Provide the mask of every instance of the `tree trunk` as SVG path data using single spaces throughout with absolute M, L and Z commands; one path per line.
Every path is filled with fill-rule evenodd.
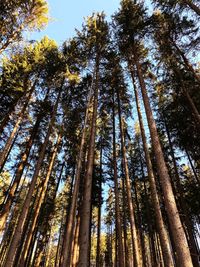
M 87 168 L 85 176 L 85 182 L 84 186 L 83 199 L 82 214 L 81 218 L 84 218 L 81 220 L 80 229 L 80 251 L 78 267 L 88 267 L 89 265 L 89 232 L 90 222 L 91 204 L 91 200 L 92 180 L 93 170 L 94 158 L 95 142 L 96 132 L 97 110 L 98 106 L 99 72 L 99 57 L 97 54 L 96 63 L 96 75 L 94 94 L 93 112 L 91 129 L 90 138 L 89 150 L 88 155 Z
M 194 267 L 199 267 L 198 252 L 195 241 L 193 231 L 193 227 L 187 208 L 184 198 L 184 190 L 182 185 L 180 179 L 179 175 L 176 161 L 173 147 L 170 134 L 164 115 L 163 118 L 167 135 L 171 155 L 174 168 L 174 172 L 175 176 L 176 186 L 175 190 L 176 190 L 178 196 L 178 200 L 180 204 L 181 212 L 182 214 L 183 212 L 183 216 L 181 216 L 182 221 L 185 223 L 186 227 L 186 229 L 185 229 L 188 234 L 188 241 L 191 253 L 193 263 Z
M 142 73 L 141 66 L 137 57 L 136 53 L 134 51 L 134 58 L 141 89 L 149 128 L 153 147 L 154 152 L 156 160 L 158 172 L 160 177 L 161 183 L 162 188 L 164 196 L 164 201 L 171 228 L 175 242 L 177 254 L 180 266 L 185 267 L 191 267 L 193 266 L 189 249 L 187 241 L 177 208 L 174 195 L 172 189 L 170 179 L 166 165 L 159 138 L 155 121 L 152 112 L 148 96 L 146 91 L 146 87 Z
M 196 5 L 190 0 L 182 0 L 184 4 L 188 5 L 196 14 L 200 16 L 200 8 Z
M 101 267 L 100 256 L 101 258 L 101 214 L 102 196 L 102 165 L 102 161 L 103 155 L 102 150 L 102 145 L 101 143 L 100 154 L 100 176 L 99 187 L 98 204 L 98 221 L 97 236 L 97 240 L 96 257 L 96 267 Z
M 35 88 L 37 81 L 37 79 L 36 79 L 30 90 L 23 106 L 19 114 L 18 113 L 18 118 L 12 131 L 1 153 L 0 154 L 0 169 L 4 162 L 4 161 L 7 155 L 17 132 L 19 128 L 20 124 L 22 121 L 24 117 L 24 115 L 30 100 L 33 92 Z
M 197 172 L 193 163 L 190 155 L 187 149 L 185 147 L 185 151 L 190 165 L 194 176 L 196 181 L 199 185 L 200 187 L 200 180 L 198 176 Z
M 143 123 L 143 120 L 140 108 L 140 106 L 138 94 L 132 70 L 130 70 L 131 72 L 132 79 L 134 90 L 135 97 L 138 116 L 140 127 L 143 146 L 144 151 L 145 155 L 145 159 L 147 167 L 149 182 L 150 182 L 151 196 L 155 213 L 156 218 L 156 222 L 159 234 L 164 260 L 165 266 L 168 267 L 172 267 L 174 266 L 172 256 L 171 257 L 170 245 L 167 232 L 163 219 L 160 207 L 159 199 L 157 191 L 155 178 L 154 176 L 152 164 L 148 148 L 145 131 Z
M 41 114 L 39 114 L 39 115 L 34 126 L 32 130 L 31 135 L 27 143 L 26 148 L 24 152 L 21 157 L 21 161 L 18 165 L 15 175 L 14 180 L 12 184 L 9 189 L 9 191 L 2 209 L 0 213 L 0 233 L 5 228 L 5 224 L 11 207 L 12 206 L 12 202 L 14 198 L 19 185 L 21 180 L 22 175 L 28 159 L 33 142 L 38 131 L 41 117 Z
M 192 65 L 191 65 L 189 61 L 182 50 L 179 47 L 176 43 L 171 37 L 170 40 L 172 44 L 176 49 L 177 51 L 180 55 L 181 56 L 186 67 L 190 72 L 192 72 L 197 81 L 200 82 L 200 77 L 196 72 Z
M 119 122 L 120 126 L 121 144 L 122 154 L 124 171 L 125 175 L 126 187 L 127 192 L 127 196 L 129 211 L 130 220 L 131 228 L 131 234 L 133 247 L 134 255 L 134 259 L 135 267 L 139 267 L 142 266 L 142 262 L 140 250 L 138 242 L 137 232 L 136 227 L 134 215 L 134 210 L 133 206 L 131 188 L 131 184 L 129 174 L 128 163 L 126 155 L 125 141 L 124 134 L 124 125 L 123 120 L 121 114 L 120 99 L 118 89 L 117 91 L 117 96 L 118 110 Z
M 26 197 L 18 220 L 17 225 L 15 229 L 14 235 L 11 241 L 11 242 L 7 255 L 4 265 L 4 267 L 13 267 L 14 262 L 15 258 L 15 253 L 18 247 L 23 233 L 23 229 L 25 224 L 29 209 L 31 203 L 32 197 L 37 180 L 38 176 L 45 154 L 46 149 L 52 129 L 53 128 L 59 102 L 62 89 L 61 85 L 57 98 L 52 114 L 48 129 L 46 134 L 45 139 L 41 147 L 40 154 L 38 160 L 36 164 L 35 169 L 31 183 Z
M 20 126 L 14 138 L 7 154 L 4 160 L 3 164 L 0 168 L 0 173 L 3 172 L 5 164 L 6 164 L 9 157 L 10 153 L 12 150 L 19 135 L 21 128 L 21 126 Z M 1 207 L 2 205 L 3 204 L 0 205 Z
M 115 119 L 115 102 L 114 91 L 113 89 L 113 94 L 112 113 L 113 133 L 113 166 L 114 178 L 114 182 L 115 202 L 115 212 L 116 232 L 116 243 L 118 244 L 116 253 L 118 256 L 119 267 L 123 267 L 125 266 L 124 261 L 124 251 L 122 237 L 122 230 L 121 225 L 122 227 L 121 217 L 119 197 L 119 191 L 118 186 L 119 188 L 117 173 L 117 167 L 116 148 L 116 138 Z
M 70 265 L 70 251 L 72 243 L 72 234 L 74 226 L 76 214 L 77 203 L 80 184 L 80 178 L 82 167 L 82 162 L 83 158 L 85 141 L 87 130 L 88 119 L 89 113 L 89 109 L 91 102 L 91 94 L 92 86 L 90 92 L 89 90 L 88 99 L 88 103 L 86 108 L 85 117 L 82 135 L 81 139 L 79 155 L 78 155 L 76 171 L 75 178 L 74 187 L 72 197 L 69 214 L 67 227 L 64 238 L 65 242 L 64 241 L 60 260 L 60 267 L 65 267 L 67 264 Z
M 124 251 L 125 261 L 124 259 L 125 265 L 126 267 L 130 267 L 130 263 L 129 252 L 127 241 L 128 241 L 127 238 L 127 225 L 126 212 L 126 208 L 123 213 L 123 226 L 124 242 Z M 125 181 L 123 171 L 123 163 L 122 165 L 122 186 L 123 202 L 123 206 L 126 207 L 127 205 L 125 193 Z
M 183 89 L 183 93 L 184 91 L 185 96 L 187 99 L 190 106 L 192 110 L 193 115 L 197 123 L 198 127 L 199 130 L 200 128 L 200 116 L 199 112 L 196 107 L 196 105 L 195 105 L 193 100 L 188 92 L 184 87 Z
M 41 193 L 39 197 L 39 200 L 37 204 L 33 215 L 33 219 L 28 233 L 26 239 L 24 247 L 24 249 L 21 254 L 21 259 L 19 265 L 19 267 L 24 267 L 25 262 L 30 245 L 33 234 L 37 223 L 40 211 L 40 209 L 45 197 L 50 176 L 51 175 L 55 160 L 60 142 L 61 142 L 61 134 L 59 133 L 55 147 L 53 152 L 51 158 L 46 176 L 43 182 L 42 183 L 42 189 Z
M 139 231 L 139 233 L 141 244 L 140 243 L 141 249 L 141 253 L 142 257 L 143 267 L 147 267 L 147 256 L 145 243 L 143 230 L 142 227 L 142 220 L 141 211 L 139 206 L 138 195 L 137 185 L 137 181 L 138 180 L 134 179 L 135 198 L 136 205 L 137 211 L 136 213 L 138 214 L 137 217 L 137 223 Z
M 79 245 L 79 240 L 80 224 L 80 216 L 78 216 L 76 225 L 74 238 L 74 242 L 72 257 L 72 261 L 70 267 L 73 266 L 71 267 L 76 267 L 78 263 L 79 251 L 78 247 Z

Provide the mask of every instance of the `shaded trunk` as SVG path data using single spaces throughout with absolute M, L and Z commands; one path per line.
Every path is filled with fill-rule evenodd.
M 83 218 L 83 220 L 81 220 L 80 229 L 80 251 L 78 267 L 88 267 L 89 265 L 89 231 L 90 223 L 91 205 L 91 201 L 92 179 L 93 172 L 94 156 L 95 145 L 96 129 L 97 113 L 98 103 L 98 98 L 99 76 L 99 58 L 97 55 L 96 62 L 96 75 L 94 94 L 93 112 L 91 129 L 90 138 L 89 150 L 88 155 L 87 168 L 85 176 L 85 180 L 83 197 L 82 214 L 81 218 Z
M 23 106 L 19 114 L 18 113 L 18 117 L 13 129 L 3 149 L 0 154 L 0 169 L 4 162 L 5 158 L 6 158 L 11 146 L 17 132 L 23 119 L 28 105 L 30 101 L 31 97 L 36 85 L 37 81 L 37 79 L 36 79 L 30 90 Z
M 196 5 L 190 0 L 182 0 L 182 2 L 191 8 L 196 14 L 200 16 L 200 8 Z
M 78 214 L 77 219 L 76 226 L 74 235 L 73 244 L 74 242 L 73 247 L 72 260 L 70 266 L 70 267 L 73 266 L 71 267 L 76 267 L 78 263 L 79 251 L 79 240 L 80 224 L 80 217 Z
M 197 183 L 200 185 L 200 180 L 198 176 L 197 172 L 193 163 L 190 155 L 186 148 L 185 149 L 185 150 L 189 163 L 191 167 L 192 171 Z
M 152 200 L 156 218 L 156 222 L 158 230 L 161 243 L 162 253 L 163 251 L 164 262 L 166 267 L 174 266 L 173 261 L 171 254 L 169 241 L 167 232 L 163 219 L 160 207 L 159 199 L 157 191 L 155 178 L 154 176 L 152 164 L 148 148 L 146 137 L 145 128 L 144 130 L 143 120 L 140 108 L 140 106 L 137 89 L 135 83 L 133 73 L 131 69 L 132 82 L 133 82 L 134 91 L 136 102 L 137 111 L 139 120 L 140 127 L 143 146 L 144 151 L 145 155 L 145 159 L 147 167 L 148 174 L 148 178 L 150 183 L 151 195 Z
M 200 115 L 198 110 L 197 109 L 196 105 L 195 105 L 193 100 L 188 92 L 184 87 L 183 90 L 184 94 L 187 99 L 192 111 L 193 115 L 195 119 L 199 129 L 200 129 Z
M 195 240 L 194 238 L 193 227 L 192 223 L 190 219 L 190 215 L 189 215 L 187 206 L 184 199 L 184 190 L 180 180 L 175 156 L 173 146 L 171 139 L 170 133 L 165 120 L 164 115 L 163 118 L 167 135 L 172 159 L 174 168 L 175 179 L 176 183 L 176 191 L 178 196 L 178 200 L 180 204 L 181 211 L 183 212 L 183 216 L 181 216 L 182 221 L 183 221 L 186 226 L 186 229 L 185 229 L 188 234 L 188 237 L 187 237 L 191 253 L 193 263 L 194 267 L 199 267 L 198 253 L 198 249 L 197 249 Z
M 152 112 L 149 100 L 146 89 L 146 87 L 143 76 L 141 66 L 137 57 L 136 53 L 134 53 L 134 58 L 141 89 L 144 104 L 149 128 L 153 147 L 154 152 L 156 160 L 158 172 L 160 177 L 161 183 L 162 188 L 164 196 L 164 201 L 167 213 L 175 242 L 175 244 L 180 266 L 185 267 L 191 267 L 193 266 L 189 249 L 187 241 L 177 208 L 174 195 L 172 189 L 170 179 L 166 165 L 159 138 L 155 121 Z
M 42 165 L 45 154 L 46 149 L 52 129 L 53 128 L 59 102 L 61 93 L 62 85 L 61 87 L 58 94 L 56 102 L 54 106 L 51 118 L 47 132 L 43 143 L 41 147 L 40 154 L 38 160 L 36 164 L 35 169 L 29 189 L 22 208 L 13 237 L 11 241 L 11 242 L 7 255 L 4 265 L 5 267 L 10 266 L 8 267 L 13 267 L 16 251 L 20 243 L 21 237 L 22 239 L 23 229 L 25 224 L 29 209 L 31 203 L 32 197 L 37 180 L 40 169 Z
M 121 144 L 122 154 L 124 171 L 125 175 L 126 187 L 127 192 L 127 196 L 129 211 L 130 220 L 131 228 L 131 232 L 132 240 L 134 255 L 134 261 L 135 267 L 140 267 L 142 264 L 141 254 L 138 242 L 137 230 L 136 229 L 134 210 L 132 199 L 131 187 L 131 183 L 129 175 L 128 163 L 126 155 L 125 141 L 124 134 L 124 123 L 122 118 L 121 113 L 120 99 L 118 89 L 117 91 L 117 96 L 118 110 L 119 122 L 120 126 Z
M 88 119 L 89 113 L 89 109 L 91 102 L 91 93 L 92 87 L 91 85 L 91 89 L 89 92 L 88 99 L 88 103 L 86 108 L 85 117 L 82 135 L 81 139 L 79 155 L 78 155 L 76 171 L 75 178 L 74 187 L 72 197 L 69 214 L 67 227 L 64 238 L 65 242 L 64 241 L 60 260 L 60 267 L 65 267 L 68 261 L 68 265 L 70 265 L 70 251 L 72 244 L 72 236 L 74 225 L 76 214 L 77 203 L 80 184 L 80 178 L 82 167 L 82 163 L 84 152 L 85 138 L 86 138 Z
M 180 55 L 182 58 L 184 63 L 188 70 L 192 72 L 197 81 L 200 82 L 200 77 L 196 72 L 195 70 L 189 62 L 183 51 L 182 51 L 176 43 L 171 37 L 170 39 L 171 41 L 173 46 L 175 47 L 177 51 Z
M 114 182 L 115 202 L 115 211 L 116 231 L 116 248 L 117 248 L 116 252 L 119 265 L 121 267 L 125 266 L 124 263 L 124 251 L 122 239 L 122 230 L 121 226 L 122 226 L 121 218 L 120 205 L 118 184 L 117 169 L 116 147 L 116 140 L 115 117 L 115 103 L 114 92 L 113 90 L 113 94 L 112 113 L 113 133 L 113 166 L 114 178 Z
M 102 197 L 102 165 L 102 156 L 103 158 L 102 151 L 102 145 L 101 143 L 100 156 L 100 176 L 99 187 L 98 204 L 98 220 L 97 237 L 97 241 L 96 258 L 96 267 L 101 267 L 100 257 L 101 255 L 101 213 Z
M 40 195 L 39 200 L 36 206 L 33 216 L 33 220 L 31 223 L 31 225 L 28 233 L 26 239 L 24 246 L 24 249 L 21 254 L 21 259 L 19 265 L 20 267 L 24 267 L 25 262 L 27 255 L 31 242 L 33 235 L 38 219 L 41 207 L 45 197 L 50 176 L 51 175 L 58 149 L 59 145 L 61 141 L 61 134 L 59 133 L 55 147 L 53 152 L 51 158 L 46 176 L 43 182 L 42 183 L 42 190 Z
M 8 159 L 11 151 L 12 150 L 19 135 L 21 128 L 20 126 L 15 136 L 11 145 L 7 154 L 1 167 L 0 168 L 0 174 L 4 169 L 4 167 L 7 162 Z M 2 205 L 3 204 L 0 205 L 1 207 Z
M 140 209 L 138 197 L 137 182 L 138 181 L 134 180 L 135 197 L 135 199 L 137 210 L 137 221 L 139 232 L 140 239 L 141 243 L 140 245 L 142 250 L 141 250 L 143 264 L 144 267 L 147 267 L 147 256 L 145 243 L 143 230 L 142 227 L 142 220 L 141 211 Z
M 40 114 L 37 119 L 35 124 L 32 130 L 31 135 L 26 145 L 26 147 L 24 153 L 22 154 L 20 163 L 18 165 L 15 175 L 14 180 L 9 189 L 9 191 L 1 211 L 0 214 L 0 232 L 4 229 L 6 220 L 8 216 L 10 209 L 21 180 L 25 166 L 26 166 L 27 162 L 30 152 L 33 142 L 38 131 L 41 117 L 41 114 Z
M 124 246 L 125 266 L 128 267 L 130 266 L 129 249 L 128 248 L 127 240 L 128 242 L 127 235 L 127 225 L 126 212 L 126 208 L 123 213 L 123 226 L 124 242 Z M 125 180 L 123 176 L 124 176 L 123 173 L 123 165 L 122 167 L 122 186 L 123 202 L 123 206 L 126 207 L 127 205 L 125 193 Z

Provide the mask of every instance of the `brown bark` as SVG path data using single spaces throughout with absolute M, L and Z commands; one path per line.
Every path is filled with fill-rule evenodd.
M 197 250 L 196 243 L 194 237 L 193 231 L 193 227 L 184 198 L 184 190 L 180 180 L 175 156 L 173 146 L 171 139 L 170 133 L 165 120 L 164 116 L 163 116 L 165 127 L 168 139 L 169 146 L 173 164 L 176 184 L 175 190 L 178 197 L 178 201 L 181 209 L 181 215 L 183 212 L 183 215 L 181 217 L 182 220 L 186 226 L 185 229 L 188 235 L 188 237 L 187 237 L 191 253 L 193 263 L 194 267 L 199 267 L 198 252 L 198 248 Z
M 52 129 L 54 125 L 55 118 L 57 111 L 58 105 L 60 98 L 61 92 L 62 87 L 61 87 L 58 94 L 56 102 L 54 106 L 54 107 L 48 129 L 45 138 L 43 145 L 42 143 L 40 154 L 38 160 L 36 164 L 35 169 L 31 183 L 21 211 L 15 230 L 7 255 L 4 265 L 5 267 L 10 266 L 8 267 L 13 267 L 13 263 L 14 265 L 16 251 L 18 247 L 23 233 L 23 229 L 25 224 L 29 209 L 31 202 L 32 197 L 37 180 L 40 169 L 42 165 L 45 154 L 46 149 Z
M 97 54 L 96 63 L 96 71 L 94 95 L 93 112 L 91 128 L 90 139 L 89 150 L 88 155 L 87 168 L 85 176 L 85 182 L 84 186 L 83 199 L 82 214 L 81 218 L 83 218 L 83 220 L 81 220 L 80 229 L 80 251 L 78 267 L 88 267 L 89 265 L 89 233 L 90 221 L 91 205 L 91 201 L 92 179 L 93 172 L 94 156 L 95 145 L 96 129 L 97 113 L 98 103 L 98 98 L 99 76 L 99 58 Z
M 127 196 L 128 204 L 130 220 L 131 228 L 131 234 L 133 247 L 134 255 L 134 261 L 135 267 L 140 267 L 142 264 L 141 254 L 138 242 L 138 238 L 137 233 L 134 214 L 134 209 L 132 200 L 131 185 L 129 174 L 128 163 L 126 153 L 125 143 L 124 132 L 124 125 L 123 120 L 121 114 L 120 99 L 118 90 L 117 89 L 117 93 L 118 113 L 120 126 L 121 144 L 122 153 L 123 163 L 126 184 Z
M 142 257 L 143 267 L 147 267 L 147 256 L 145 243 L 143 231 L 142 226 L 142 220 L 141 211 L 139 206 L 138 195 L 137 185 L 137 181 L 135 178 L 134 183 L 135 195 L 135 199 L 137 211 L 136 214 L 137 212 L 137 223 L 139 231 L 140 240 L 141 242 L 140 247 L 141 245 L 141 250 L 142 254 L 141 252 Z
M 17 98 L 13 100 L 12 105 L 11 103 L 7 112 L 3 118 L 1 119 L 0 128 L 0 136 L 3 133 L 4 129 L 8 123 L 10 119 L 11 119 L 15 112 L 15 108 L 19 105 L 20 107 L 20 103 L 23 104 L 23 101 L 26 100 L 26 96 L 28 89 L 29 79 L 28 75 L 24 77 L 24 84 L 23 88 L 24 90 Z
M 21 128 L 20 126 L 14 138 L 7 154 L 2 165 L 0 169 L 0 174 L 4 169 L 4 167 L 7 162 L 7 161 L 12 150 L 19 135 Z M 2 207 L 2 204 L 1 205 Z
M 196 105 L 195 105 L 193 100 L 188 92 L 184 87 L 183 90 L 184 94 L 187 99 L 190 106 L 192 110 L 193 115 L 198 125 L 199 130 L 200 128 L 200 116 L 199 112 L 196 107 Z
M 200 185 L 200 178 L 198 176 L 197 172 L 193 163 L 190 155 L 186 148 L 185 147 L 185 151 L 190 165 L 194 176 L 197 183 Z
M 100 257 L 101 255 L 101 214 L 102 196 L 102 156 L 103 158 L 102 151 L 102 145 L 101 143 L 100 156 L 100 176 L 98 198 L 98 221 L 97 236 L 97 240 L 96 257 L 96 267 L 101 267 Z
M 115 202 L 115 212 L 116 232 L 116 237 L 117 257 L 119 264 L 121 267 L 125 266 L 124 261 L 124 251 L 122 239 L 122 231 L 121 224 L 122 226 L 121 217 L 119 197 L 119 191 L 118 186 L 119 188 L 117 173 L 117 167 L 116 148 L 116 140 L 115 117 L 115 102 L 114 91 L 113 89 L 113 94 L 112 113 L 113 133 L 113 166 L 114 178 L 114 182 Z
M 65 267 L 68 261 L 68 265 L 70 265 L 70 251 L 72 243 L 72 233 L 73 231 L 76 214 L 76 210 L 78 198 L 79 189 L 80 185 L 80 178 L 82 167 L 82 162 L 83 158 L 85 141 L 87 129 L 88 119 L 89 113 L 89 109 L 91 102 L 91 92 L 89 92 L 88 99 L 88 103 L 86 108 L 84 124 L 83 129 L 80 146 L 80 149 L 77 161 L 77 165 L 76 170 L 74 187 L 72 197 L 69 214 L 68 219 L 67 228 L 65 233 L 63 246 L 60 261 L 60 267 Z
M 31 98 L 33 92 L 35 88 L 37 81 L 37 79 L 36 79 L 29 92 L 26 99 L 24 104 L 19 114 L 18 113 L 18 117 L 13 129 L 3 149 L 0 154 L 0 169 L 4 162 L 4 161 L 9 151 L 16 134 L 24 117 L 27 107 Z
M 160 207 L 159 199 L 157 191 L 155 178 L 154 176 L 153 169 L 149 152 L 147 143 L 145 130 L 144 128 L 142 115 L 141 113 L 139 99 L 137 89 L 135 83 L 133 73 L 131 69 L 131 73 L 134 90 L 135 97 L 138 116 L 140 127 L 143 146 L 144 151 L 145 155 L 145 159 L 147 167 L 148 174 L 148 178 L 150 183 L 151 196 L 155 213 L 156 218 L 156 222 L 159 234 L 161 245 L 162 250 L 164 258 L 164 262 L 166 267 L 174 266 L 172 256 L 171 257 L 170 245 L 167 232 L 163 219 Z
M 24 169 L 27 163 L 27 162 L 30 152 L 32 145 L 38 130 L 40 122 L 41 114 L 40 114 L 37 119 L 35 124 L 32 130 L 31 135 L 27 143 L 26 148 L 23 154 L 22 155 L 21 160 L 17 168 L 15 175 L 14 180 L 9 189 L 8 196 L 7 196 L 4 204 L 2 209 L 0 213 L 0 233 L 5 227 L 6 219 L 7 219 L 10 209 L 12 205 L 12 202 L 15 196 L 17 190 L 19 186 Z
M 185 267 L 191 267 L 193 266 L 189 249 L 186 237 L 184 231 L 176 204 L 169 176 L 161 146 L 157 130 L 156 124 L 154 119 L 146 89 L 146 87 L 143 76 L 141 66 L 137 57 L 136 53 L 134 51 L 134 59 L 136 66 L 138 76 L 142 93 L 143 100 L 147 117 L 148 124 L 150 132 L 152 143 L 157 165 L 157 169 L 160 177 L 161 183 L 162 188 L 164 196 L 164 201 L 171 228 L 175 242 L 176 249 L 179 262 L 180 266 Z
M 76 224 L 74 239 L 74 243 L 72 257 L 72 261 L 70 266 L 75 267 L 76 267 L 78 263 L 79 251 L 79 240 L 80 224 L 80 216 L 78 216 Z
M 127 225 L 126 212 L 126 208 L 123 213 L 123 227 L 124 243 L 124 251 L 125 261 L 124 259 L 125 265 L 127 267 L 131 266 L 130 265 L 129 251 L 127 241 L 128 241 L 127 236 Z M 122 187 L 123 201 L 123 205 L 125 208 L 127 204 L 126 200 L 125 191 L 125 180 L 124 178 L 123 176 L 122 180 Z M 123 175 L 124 176 L 123 173 L 123 165 L 122 167 L 122 177 Z
M 48 169 L 46 176 L 43 182 L 42 183 L 42 190 L 40 195 L 39 200 L 36 206 L 33 216 L 33 221 L 31 222 L 31 226 L 28 233 L 27 234 L 26 240 L 24 245 L 24 249 L 21 254 L 21 258 L 20 260 L 19 267 L 24 267 L 25 262 L 30 245 L 33 234 L 38 220 L 40 209 L 45 197 L 50 176 L 51 175 L 55 160 L 60 142 L 61 142 L 61 134 L 59 133 L 56 144 L 53 151 Z

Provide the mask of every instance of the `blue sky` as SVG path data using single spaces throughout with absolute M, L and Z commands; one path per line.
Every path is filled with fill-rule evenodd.
M 70 0 L 72 1 L 64 0 L 47 0 L 48 4 L 49 4 L 50 16 L 52 20 L 46 28 L 46 29 L 38 33 L 33 33 L 28 35 L 28 39 L 36 39 L 36 40 L 40 39 L 45 35 L 49 36 L 48 37 L 56 40 L 59 45 L 68 38 L 73 37 L 75 28 L 80 29 L 83 22 L 83 17 L 86 17 L 96 11 L 104 11 L 108 17 L 112 14 L 119 8 L 120 0 Z

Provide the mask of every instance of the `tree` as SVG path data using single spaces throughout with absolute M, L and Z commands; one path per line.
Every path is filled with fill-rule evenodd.
M 21 1 L 13 0 L 9 1 L 1 1 L 1 5 L 0 20 L 1 27 L 0 50 L 0 54 L 11 44 L 20 40 L 22 36 L 22 32 L 27 29 L 32 30 L 38 30 L 44 27 L 48 22 L 48 8 L 47 4 L 45 0 L 38 0 L 34 1 L 30 0 L 26 1 L 26 0 Z
M 157 168 L 160 177 L 162 189 L 164 194 L 165 205 L 174 239 L 175 241 L 176 251 L 179 259 L 179 263 L 183 266 L 192 266 L 192 262 L 188 245 L 184 231 L 177 208 L 176 203 L 171 184 L 170 179 L 167 168 L 164 158 L 159 138 L 155 121 L 153 115 L 150 103 L 144 78 L 143 70 L 141 62 L 142 58 L 141 55 L 144 50 L 140 40 L 141 35 L 145 30 L 145 23 L 146 19 L 144 16 L 145 12 L 142 6 L 138 4 L 135 4 L 131 1 L 121 1 L 121 10 L 115 16 L 115 20 L 117 29 L 119 44 L 122 53 L 125 58 L 131 61 L 131 64 L 134 64 L 139 82 L 143 99 L 146 114 L 151 137 L 152 144 L 156 160 Z M 184 249 L 185 250 L 180 249 L 180 243 Z M 126 52 L 124 49 L 126 45 Z

